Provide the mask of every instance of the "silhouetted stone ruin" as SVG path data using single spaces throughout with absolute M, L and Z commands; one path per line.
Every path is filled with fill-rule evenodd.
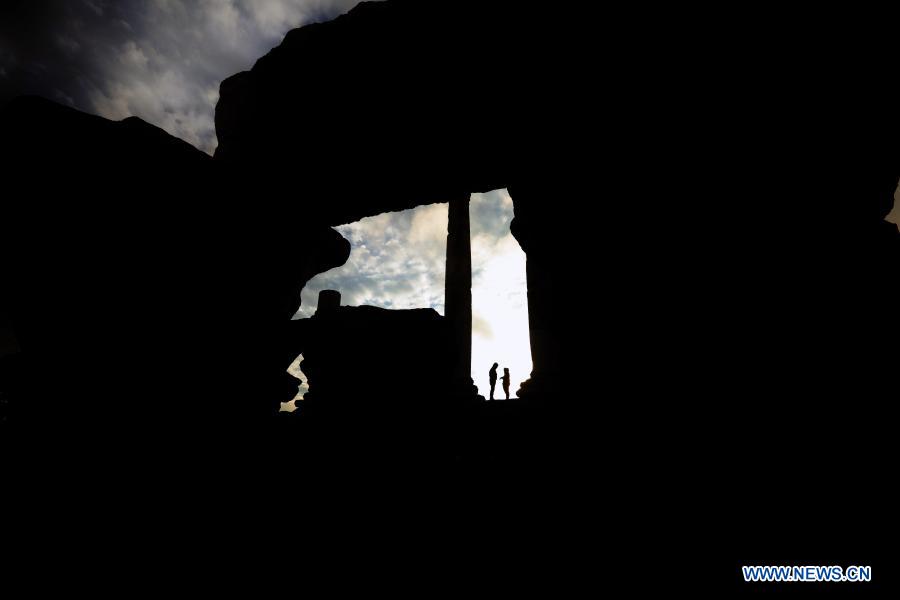
M 318 297 L 316 316 L 322 316 L 331 314 L 337 311 L 341 304 L 341 295 L 339 291 L 335 290 L 321 290 Z
M 358 408 L 368 413 L 395 409 L 379 401 L 382 388 L 391 388 L 390 397 L 427 406 L 421 399 L 445 397 L 455 365 L 448 321 L 432 309 L 393 310 L 369 306 L 350 307 L 340 305 L 340 293 L 334 290 L 321 290 L 319 304 L 314 316 L 294 323 L 303 334 L 297 341 L 303 349 L 301 368 L 308 378 L 309 389 L 304 400 L 304 406 L 308 406 L 313 398 L 319 404 L 349 413 Z
M 431 399 L 427 401 L 434 403 L 436 398 L 455 396 L 462 400 L 477 393 L 471 375 L 472 299 L 471 291 L 472 277 L 469 214 L 469 197 L 454 199 L 449 202 L 446 261 L 445 296 L 446 318 L 438 318 L 447 322 L 439 330 L 432 327 L 408 328 L 399 326 L 407 322 L 396 316 L 397 330 L 386 338 L 394 350 L 381 349 L 380 354 L 389 357 L 399 368 L 391 369 L 385 368 L 383 373 L 404 372 L 399 385 L 394 384 L 392 394 L 399 396 L 407 394 L 420 400 L 426 393 Z M 372 358 L 367 354 L 353 355 L 346 339 L 339 337 L 341 346 L 349 350 L 342 359 L 339 353 L 331 354 L 329 360 L 341 364 L 345 373 L 369 372 L 372 367 Z M 338 290 L 321 290 L 314 321 L 320 329 L 323 319 L 330 319 L 339 313 L 341 296 Z M 391 310 L 355 312 L 354 325 L 364 332 L 377 327 L 379 322 L 390 318 Z M 345 378 L 322 379 L 315 387 L 316 396 L 339 397 L 346 392 Z M 410 376 L 406 364 L 412 364 L 412 357 L 439 357 L 443 357 L 440 364 L 427 368 L 418 369 Z M 318 345 L 332 335 L 321 335 L 300 340 L 296 343 L 304 348 L 322 349 Z M 297 330 L 308 336 L 313 328 L 298 325 Z M 431 330 L 434 335 L 432 339 L 422 338 L 423 332 Z M 368 387 L 368 395 L 372 395 L 372 387 Z M 364 315 L 373 320 L 370 324 Z M 312 377 L 309 384 L 313 391 Z

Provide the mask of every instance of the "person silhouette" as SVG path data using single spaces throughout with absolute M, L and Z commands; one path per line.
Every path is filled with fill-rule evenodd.
M 489 371 L 490 395 L 489 399 L 494 401 L 494 395 L 497 378 L 497 369 L 499 365 L 495 362 Z
M 504 368 L 504 373 L 502 379 L 502 384 L 505 395 L 507 400 L 509 400 L 510 375 L 508 368 Z

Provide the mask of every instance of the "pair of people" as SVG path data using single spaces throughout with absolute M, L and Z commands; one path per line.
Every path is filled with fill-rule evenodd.
M 494 400 L 494 396 L 497 377 L 497 373 L 498 363 L 494 363 L 489 371 L 490 393 L 490 400 Z M 504 368 L 504 373 L 502 377 L 502 386 L 507 400 L 509 400 L 510 374 L 508 368 Z

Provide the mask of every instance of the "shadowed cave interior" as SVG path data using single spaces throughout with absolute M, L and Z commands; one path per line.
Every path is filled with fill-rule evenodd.
M 880 523 L 892 516 L 898 324 L 900 233 L 887 217 L 900 179 L 894 61 L 894 21 L 821 6 L 812 13 L 738 11 L 712 29 L 686 6 L 611 6 L 598 33 L 580 7 L 561 19 L 523 2 L 389 0 L 362 4 L 333 21 L 295 29 L 250 69 L 223 80 L 214 118 L 219 143 L 214 158 L 136 117 L 114 122 L 35 97 L 17 98 L 0 112 L 0 159 L 17 190 L 0 203 L 3 257 L 2 316 L 14 332 L 14 351 L 0 359 L 4 424 L 34 466 L 26 469 L 66 490 L 39 497 L 56 514 L 78 504 L 70 490 L 102 489 L 97 480 L 155 502 L 154 490 L 178 489 L 152 506 L 148 518 L 197 501 L 199 514 L 225 507 L 208 529 L 219 536 L 239 515 L 266 531 L 381 525 L 385 530 L 367 540 L 389 540 L 401 522 L 416 534 L 422 522 L 434 524 L 423 560 L 455 572 L 490 539 L 504 549 L 494 555 L 526 588 L 543 577 L 545 596 L 559 596 L 558 581 L 588 560 L 585 543 L 660 566 L 674 556 L 709 560 L 723 581 L 736 578 L 735 563 L 868 564 L 883 531 L 833 514 L 865 515 Z M 320 301 L 315 317 L 293 320 L 308 282 L 352 259 L 351 244 L 337 228 L 378 214 L 446 203 L 455 268 L 447 270 L 445 317 L 426 307 L 397 310 Z M 525 255 L 531 370 L 515 402 L 481 403 L 469 377 L 473 265 L 466 263 L 465 205 L 473 195 L 506 189 L 515 213 L 509 229 Z M 297 392 L 297 379 L 286 371 L 301 353 L 311 390 L 299 415 L 278 412 Z M 473 102 L 471 91 L 504 87 L 501 102 Z M 860 34 L 865 44 L 832 45 L 836 32 Z M 797 476 L 811 463 L 827 465 L 828 476 Z M 266 518 L 287 506 L 291 516 L 271 527 Z M 237 488 L 252 498 L 229 514 Z M 471 499 L 483 496 L 501 509 L 486 511 Z M 474 44 L 499 31 L 504 43 Z M 423 401 L 435 381 L 450 382 Z M 300 511 L 299 498 L 320 502 Z

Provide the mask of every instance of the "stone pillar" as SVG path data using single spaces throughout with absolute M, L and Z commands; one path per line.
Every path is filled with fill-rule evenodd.
M 526 255 L 526 270 L 530 344 L 533 368 L 529 378 L 516 393 L 519 398 L 549 396 L 557 392 L 562 380 L 563 337 L 567 331 L 577 331 L 579 325 L 566 323 L 567 319 L 577 321 L 578 310 L 566 304 L 568 298 L 560 274 L 573 259 L 565 254 L 572 251 L 564 242 L 569 238 L 559 220 L 560 207 L 550 205 L 546 200 L 552 196 L 552 192 L 528 187 L 509 188 L 514 202 L 515 217 L 511 224 L 511 232 Z
M 529 327 L 529 336 L 533 367 L 529 379 L 522 384 L 516 395 L 523 398 L 528 394 L 547 394 L 552 390 L 561 377 L 561 355 L 560 309 L 559 305 L 562 287 L 556 280 L 556 272 L 558 265 L 542 254 L 542 248 L 531 252 L 526 259 L 526 268 Z M 561 307 L 570 310 L 575 310 L 571 307 Z
M 470 197 L 466 196 L 449 201 L 448 214 L 448 230 L 446 260 L 445 293 L 445 317 L 449 321 L 455 346 L 458 350 L 458 359 L 453 378 L 460 383 L 471 385 L 472 295 L 471 291 L 472 275 L 469 207 Z

